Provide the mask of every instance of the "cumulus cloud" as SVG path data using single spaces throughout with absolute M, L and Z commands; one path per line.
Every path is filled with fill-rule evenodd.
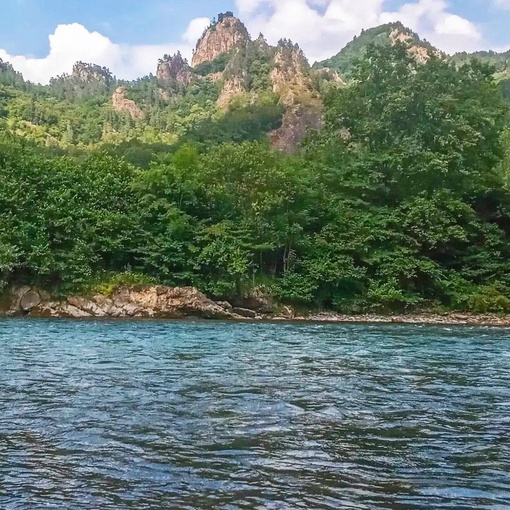
M 255 38 L 261 31 L 271 43 L 275 44 L 280 38 L 285 37 L 299 43 L 311 61 L 322 60 L 335 54 L 361 30 L 392 21 L 400 21 L 439 48 L 449 53 L 485 49 L 487 45 L 479 28 L 475 23 L 453 12 L 446 0 L 408 0 L 398 10 L 385 9 L 388 0 L 235 0 L 239 15 Z M 156 61 L 164 54 L 179 51 L 190 60 L 196 41 L 210 22 L 208 18 L 200 17 L 191 21 L 179 41 L 161 45 L 119 45 L 98 32 L 92 32 L 78 23 L 59 25 L 50 37 L 50 51 L 46 57 L 40 58 L 18 55 L 10 55 L 0 48 L 0 58 L 9 62 L 29 80 L 46 84 L 52 76 L 71 72 L 73 64 L 79 60 L 98 64 L 107 67 L 120 78 L 133 79 L 155 71 Z M 492 0 L 501 7 L 510 7 L 510 0 Z
M 166 54 L 170 54 L 179 50 L 185 56 L 190 58 L 194 44 L 210 21 L 206 18 L 199 18 L 191 21 L 181 40 L 177 42 L 161 45 L 127 45 L 117 44 L 98 32 L 92 32 L 79 23 L 59 25 L 53 34 L 49 35 L 50 50 L 47 56 L 43 58 L 37 58 L 20 55 L 10 55 L 4 50 L 0 49 L 0 58 L 11 63 L 15 69 L 23 73 L 26 79 L 39 83 L 48 83 L 50 78 L 65 73 L 70 73 L 75 62 L 80 61 L 97 64 L 109 68 L 117 77 L 125 79 L 132 79 L 155 72 L 157 59 Z
M 450 11 L 448 4 L 443 0 L 421 0 L 409 1 L 395 11 L 384 10 L 386 0 L 236 0 L 237 7 L 252 34 L 262 32 L 272 44 L 282 37 L 286 37 L 298 42 L 312 61 L 325 59 L 337 52 L 349 41 L 362 30 L 387 22 L 400 21 L 439 48 L 449 53 L 481 49 L 484 43 L 481 31 L 474 23 Z

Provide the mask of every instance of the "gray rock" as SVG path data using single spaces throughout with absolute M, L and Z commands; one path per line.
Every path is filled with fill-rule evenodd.
M 89 318 L 93 315 L 72 305 L 68 304 L 63 304 L 60 308 L 58 316 L 60 317 L 73 318 Z
M 231 312 L 241 317 L 253 319 L 257 318 L 257 314 L 255 311 L 243 308 L 233 308 Z
M 107 311 L 102 308 L 92 301 L 81 297 L 72 296 L 67 299 L 69 304 L 93 316 L 100 317 L 105 317 L 108 315 Z
M 40 305 L 42 300 L 40 295 L 36 290 L 31 290 L 22 296 L 20 303 L 20 307 L 23 311 L 28 312 L 32 309 Z
M 23 286 L 11 289 L 11 298 L 10 307 L 7 313 L 10 316 L 14 316 L 22 312 L 21 304 L 21 300 L 25 294 L 26 294 L 31 290 L 31 286 Z

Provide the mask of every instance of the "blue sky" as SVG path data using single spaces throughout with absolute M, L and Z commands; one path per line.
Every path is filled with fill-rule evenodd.
M 58 24 L 80 23 L 90 30 L 99 32 L 118 43 L 139 44 L 163 44 L 170 41 L 178 41 L 190 21 L 197 17 L 212 17 L 223 10 L 231 10 L 235 8 L 234 1 L 200 0 L 2 0 L 2 13 L 0 17 L 0 47 L 12 54 L 26 54 L 41 57 L 46 56 L 49 50 L 48 35 L 53 33 Z
M 45 82 L 52 76 L 70 71 L 75 60 L 91 61 L 111 68 L 119 77 L 132 78 L 154 71 L 157 57 L 180 49 L 189 58 L 195 42 L 209 19 L 221 11 L 232 10 L 244 20 L 253 36 L 262 31 L 272 44 L 282 37 L 287 37 L 299 43 L 311 60 L 326 58 L 336 53 L 363 28 L 398 19 L 446 52 L 494 48 L 500 50 L 510 49 L 510 0 L 145 0 L 2 0 L 2 13 L 0 17 L 0 58 L 10 61 L 31 80 Z

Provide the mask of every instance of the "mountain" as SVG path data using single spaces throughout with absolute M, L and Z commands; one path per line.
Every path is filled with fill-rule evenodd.
M 0 61 L 0 116 L 7 128 L 18 135 L 52 146 L 64 148 L 128 144 L 160 145 L 162 149 L 189 143 L 205 146 L 223 142 L 268 139 L 273 146 L 285 152 L 296 152 L 309 129 L 319 129 L 322 123 L 322 96 L 330 87 L 347 86 L 356 60 L 364 55 L 371 44 L 386 45 L 404 41 L 419 61 L 425 61 L 432 52 L 439 54 L 437 50 L 399 22 L 387 24 L 364 31 L 334 56 L 311 66 L 299 45 L 282 38 L 275 47 L 269 44 L 261 34 L 253 40 L 244 24 L 229 11 L 218 15 L 198 40 L 190 63 L 179 53 L 163 56 L 155 65 L 154 74 L 132 81 L 119 80 L 106 68 L 91 63 L 77 62 L 70 73 L 53 78 L 47 86 L 36 85 L 26 81 L 9 63 Z M 474 54 L 457 54 L 452 58 L 460 65 L 473 57 L 496 65 L 499 78 L 505 83 L 509 67 L 510 53 L 481 52 Z
M 137 140 L 143 143 L 173 145 L 191 142 L 205 145 L 231 140 L 235 141 L 269 139 L 274 146 L 288 152 L 295 152 L 310 127 L 319 128 L 321 121 L 320 87 L 324 73 L 314 73 L 299 45 L 283 39 L 275 46 L 269 45 L 262 35 L 253 40 L 243 23 L 230 12 L 219 15 L 204 32 L 196 45 L 190 65 L 180 54 L 164 55 L 157 63 L 154 74 L 129 82 L 116 79 L 108 69 L 89 63 L 78 62 L 69 75 L 65 74 L 51 80 L 47 87 L 27 83 L 5 62 L 0 69 L 0 82 L 10 89 L 6 107 L 9 128 L 19 135 L 61 147 L 120 143 Z
M 349 76 L 351 73 L 356 60 L 364 56 L 370 44 L 383 45 L 393 44 L 398 41 L 410 44 L 410 51 L 416 55 L 419 59 L 427 58 L 428 53 L 437 51 L 431 44 L 426 41 L 421 39 L 417 34 L 399 22 L 395 22 L 364 30 L 341 50 L 338 54 L 326 60 L 319 62 L 314 65 L 315 69 L 327 68 L 337 72 L 344 76 Z
M 510 128 L 507 107 L 487 66 L 474 62 L 458 67 L 474 56 L 457 57 L 458 62 L 432 48 L 399 23 L 366 31 L 332 60 L 311 67 L 299 45 L 284 39 L 272 46 L 261 36 L 252 38 L 240 20 L 227 11 L 212 22 L 197 43 L 191 64 L 181 54 L 164 55 L 153 65 L 153 74 L 131 81 L 119 80 L 106 68 L 81 62 L 46 86 L 29 83 L 7 63 L 0 64 L 0 293 L 29 286 L 59 296 L 99 296 L 109 302 L 117 288 L 152 285 L 195 288 L 249 316 L 284 305 L 317 311 L 332 309 L 346 314 L 443 312 L 510 313 Z M 483 54 L 474 58 L 498 60 L 498 77 L 507 71 L 501 55 Z M 352 69 L 356 56 L 365 55 L 362 70 Z M 273 148 L 296 154 L 289 158 Z

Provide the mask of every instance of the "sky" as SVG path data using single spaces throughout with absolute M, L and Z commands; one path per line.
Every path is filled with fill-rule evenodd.
M 384 23 L 398 20 L 445 52 L 485 50 L 505 51 L 510 49 L 510 0 L 0 0 L 0 58 L 9 62 L 28 79 L 35 82 L 47 83 L 51 77 L 70 72 L 76 60 L 107 66 L 118 78 L 132 79 L 156 72 L 157 59 L 180 50 L 189 60 L 196 42 L 211 19 L 219 13 L 230 10 L 240 17 L 254 38 L 262 32 L 272 45 L 284 36 L 300 44 L 311 62 L 328 58 L 336 53 L 360 31 Z

